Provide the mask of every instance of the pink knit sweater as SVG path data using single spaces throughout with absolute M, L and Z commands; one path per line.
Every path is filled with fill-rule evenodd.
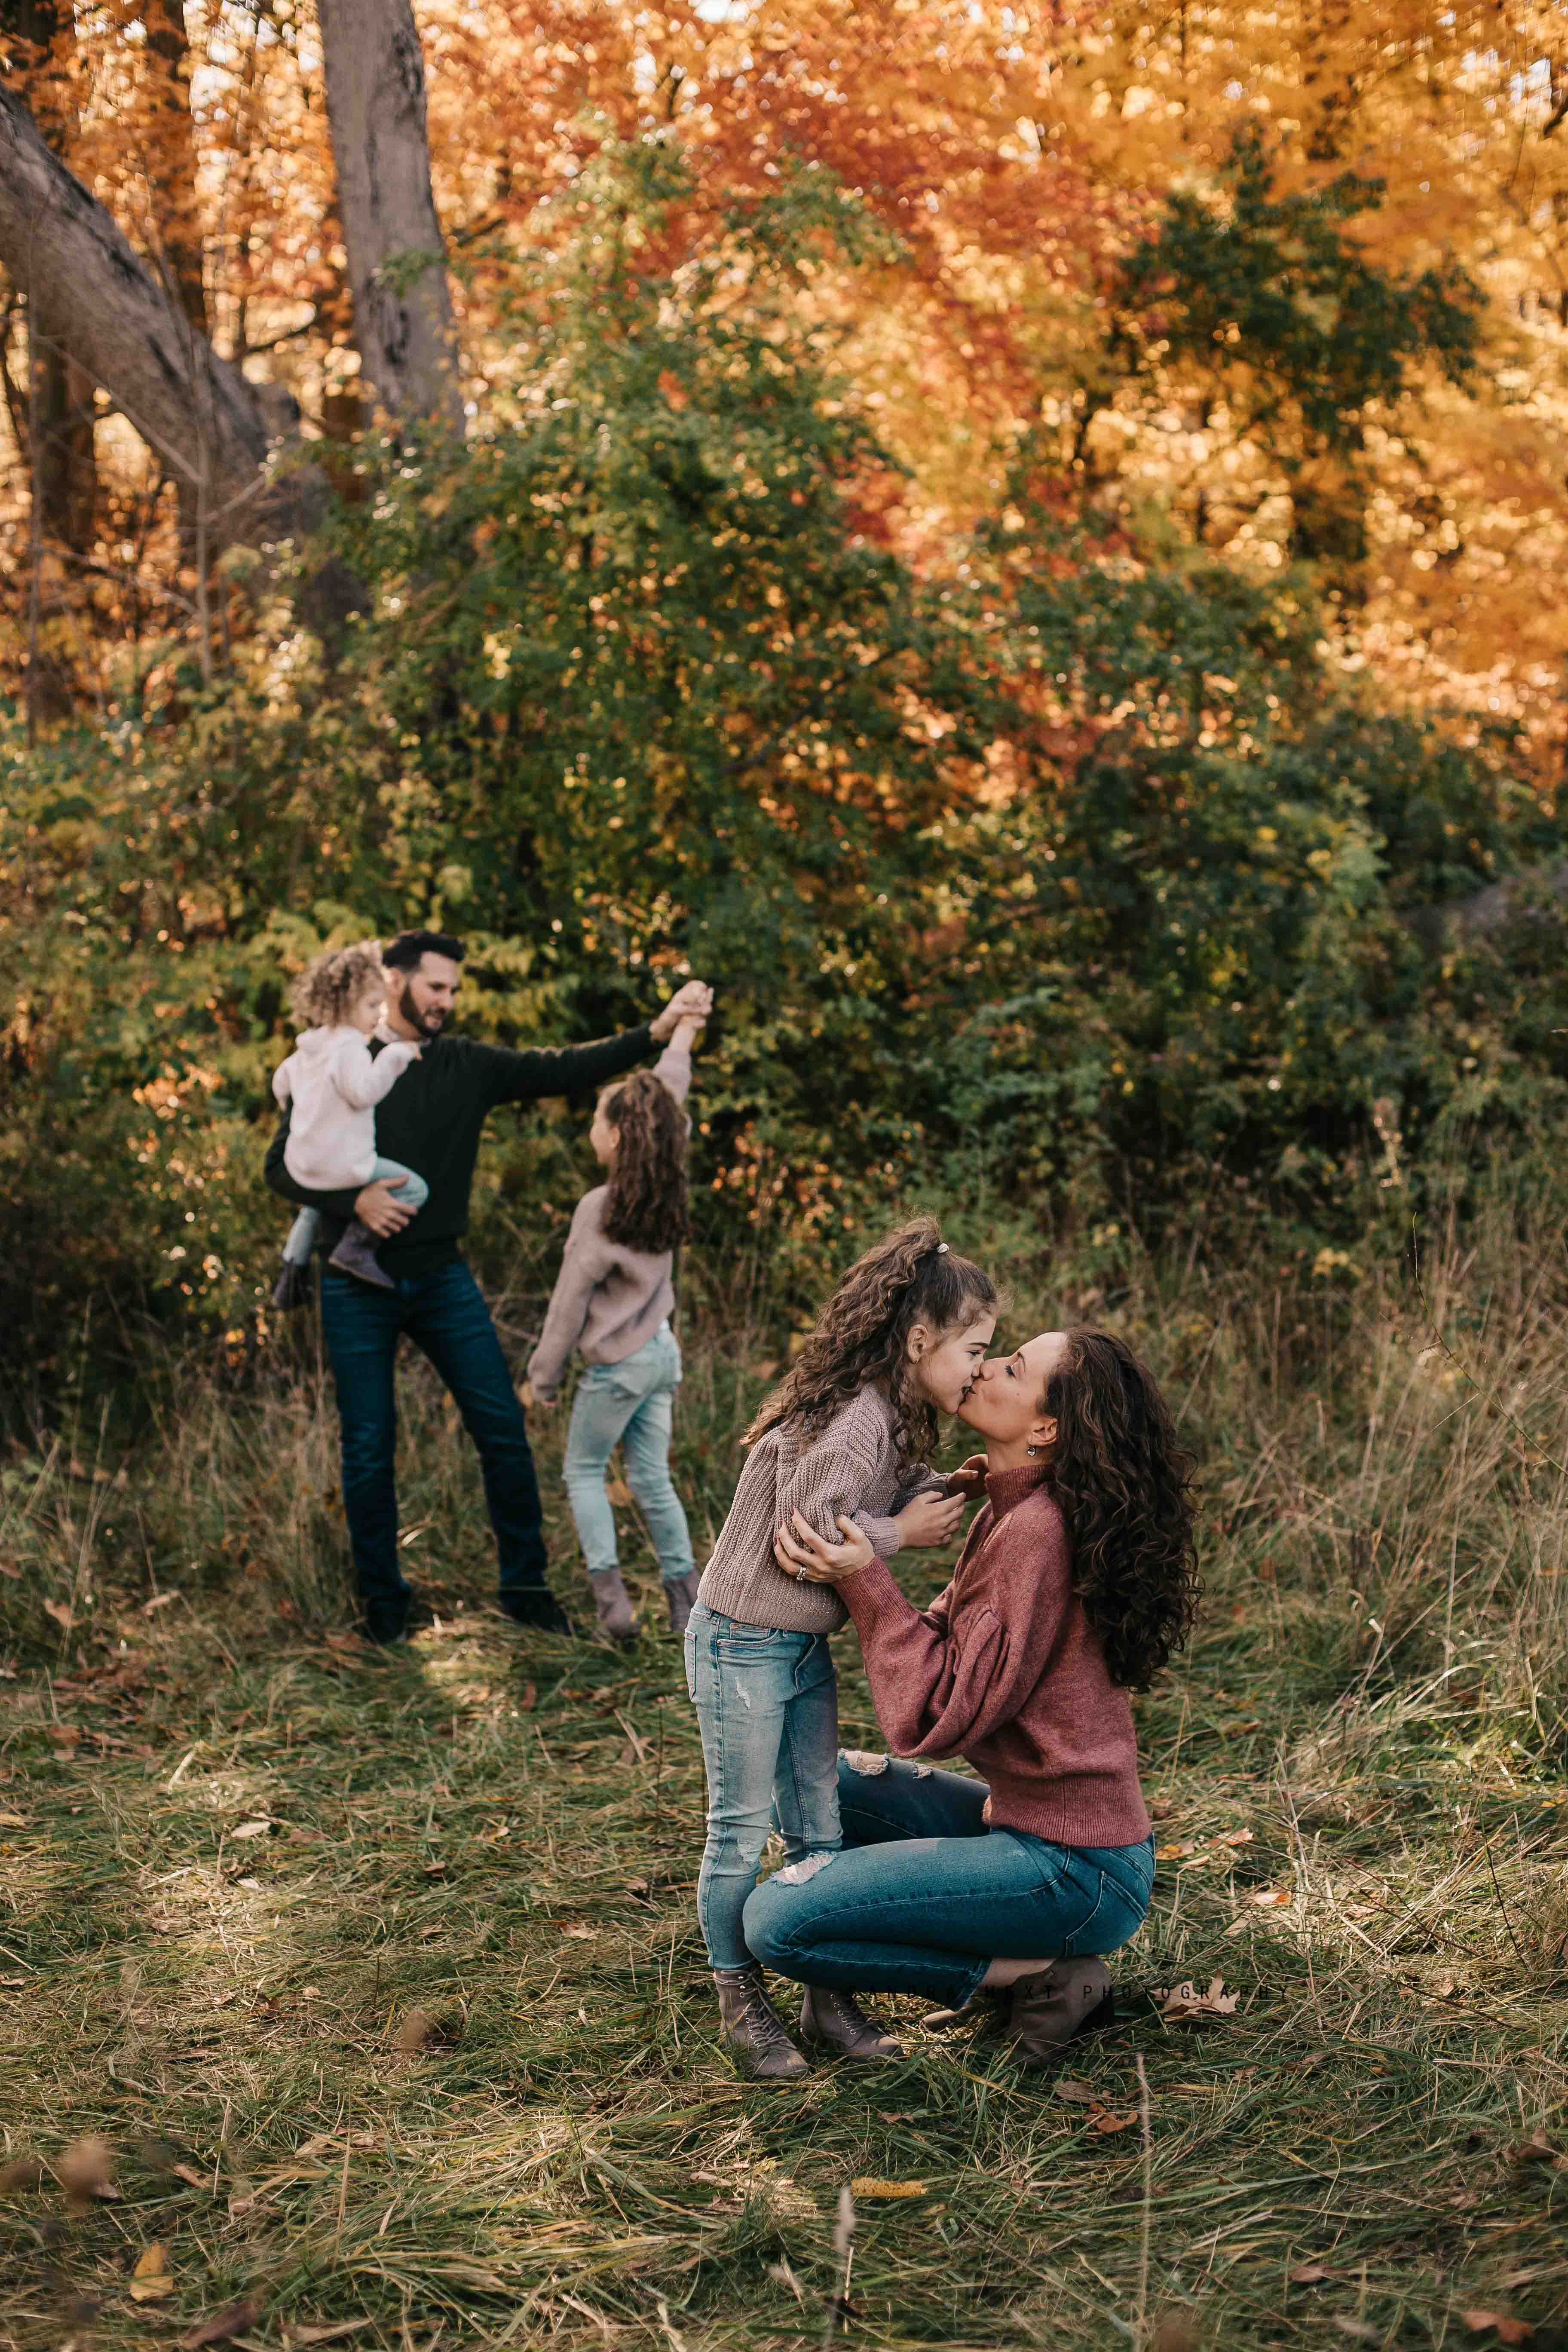
M 858 1633 L 879 1720 L 895 1752 L 910 1757 L 963 1757 L 990 1785 L 987 1821 L 1068 1846 L 1108 1847 L 1140 1843 L 1151 1830 L 1140 1787 L 1130 1695 L 1110 1681 L 1100 1643 L 1071 1585 L 1069 1543 L 1060 1509 L 1045 1483 L 1048 1471 L 1032 1465 L 985 1478 L 987 1499 L 972 1525 L 951 1583 L 925 1612 L 915 1610 L 880 1559 L 837 1585 Z

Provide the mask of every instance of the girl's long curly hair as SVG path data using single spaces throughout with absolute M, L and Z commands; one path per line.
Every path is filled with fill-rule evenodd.
M 607 1239 L 621 1245 L 651 1255 L 671 1250 L 689 1237 L 688 1121 L 671 1092 L 651 1071 L 640 1071 L 601 1097 L 602 1114 L 617 1131 L 616 1154 L 609 1171 L 601 1226 Z
M 1151 1371 L 1121 1338 L 1101 1329 L 1077 1327 L 1067 1333 L 1068 1354 L 1047 1381 L 1041 1410 L 1058 1424 L 1051 1462 L 1052 1483 L 1071 1541 L 1074 1585 L 1100 1642 L 1113 1682 L 1143 1690 L 1190 1635 L 1202 1590 L 1195 1563 L 1194 1459 L 1181 1444 L 1169 1410 Z
M 379 941 L 371 940 L 329 950 L 316 957 L 290 985 L 290 1005 L 300 1029 L 343 1025 L 356 1003 L 374 982 L 386 982 Z
M 790 1373 L 760 1409 L 744 1436 L 748 1444 L 782 1422 L 799 1421 L 803 1444 L 812 1443 L 843 1405 L 870 1382 L 884 1386 L 893 1403 L 895 1454 L 901 1468 L 935 1453 L 938 1437 L 937 1412 L 913 1386 L 907 1340 L 917 1323 L 942 1336 L 969 1328 L 999 1304 L 995 1286 L 981 1266 L 942 1247 L 938 1221 L 927 1216 L 916 1219 L 870 1248 L 851 1267 L 824 1308 Z

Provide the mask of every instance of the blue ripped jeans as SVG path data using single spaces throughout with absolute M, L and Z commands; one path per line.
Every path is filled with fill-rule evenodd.
M 588 1366 L 578 1382 L 565 1448 L 563 1476 L 577 1533 L 590 1576 L 616 1569 L 618 1560 L 615 1519 L 606 1491 L 605 1472 L 614 1446 L 621 1445 L 627 1484 L 644 1513 L 664 1582 L 677 1581 L 692 1572 L 694 1562 L 686 1515 L 670 1477 L 668 1465 L 675 1390 L 681 1381 L 681 1351 L 667 1319 L 642 1347 L 618 1362 Z
M 777 1874 L 747 1898 L 743 1915 L 744 1941 L 766 1965 L 801 1982 L 830 1988 L 918 1994 L 960 2008 L 977 1990 L 993 1958 L 1099 1955 L 1114 1951 L 1136 1932 L 1148 1909 L 1153 1881 L 1153 1840 L 1110 1849 L 1068 1848 L 1018 1831 L 986 1826 L 981 1815 L 988 1792 L 984 1782 L 918 1764 L 850 1751 L 839 1757 L 837 1791 L 846 1848 L 828 1863 Z
M 810 1855 L 837 1853 L 841 1844 L 837 1774 L 837 1684 L 827 1637 L 747 1624 L 697 1604 L 684 1636 L 687 1685 L 699 1717 L 708 1783 L 707 1835 L 698 1885 L 698 1911 L 710 1961 L 714 1968 L 740 1969 L 751 1961 L 742 1919 L 770 1831 L 777 1826 L 790 1864 Z

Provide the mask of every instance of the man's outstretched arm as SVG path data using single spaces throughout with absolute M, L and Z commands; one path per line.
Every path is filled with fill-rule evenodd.
M 686 982 L 652 1021 L 608 1039 L 576 1046 L 514 1051 L 500 1048 L 486 1049 L 490 1102 L 497 1104 L 578 1093 L 607 1083 L 646 1059 L 653 1045 L 666 1043 L 682 1017 L 704 1018 L 710 1008 L 712 991 L 704 982 Z

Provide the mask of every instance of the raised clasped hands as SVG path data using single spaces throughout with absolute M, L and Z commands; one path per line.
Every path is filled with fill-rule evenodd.
M 713 991 L 710 984 L 695 979 L 684 983 L 669 999 L 649 1025 L 650 1035 L 658 1043 L 667 1043 L 682 1021 L 699 1025 L 706 1021 L 712 1009 Z
M 846 1537 L 844 1542 L 833 1545 L 819 1536 L 797 1509 L 793 1516 L 793 1529 L 781 1525 L 775 1535 L 774 1558 L 781 1570 L 800 1580 L 831 1584 L 860 1572 L 876 1558 L 873 1545 L 853 1520 L 839 1513 L 837 1523 Z

